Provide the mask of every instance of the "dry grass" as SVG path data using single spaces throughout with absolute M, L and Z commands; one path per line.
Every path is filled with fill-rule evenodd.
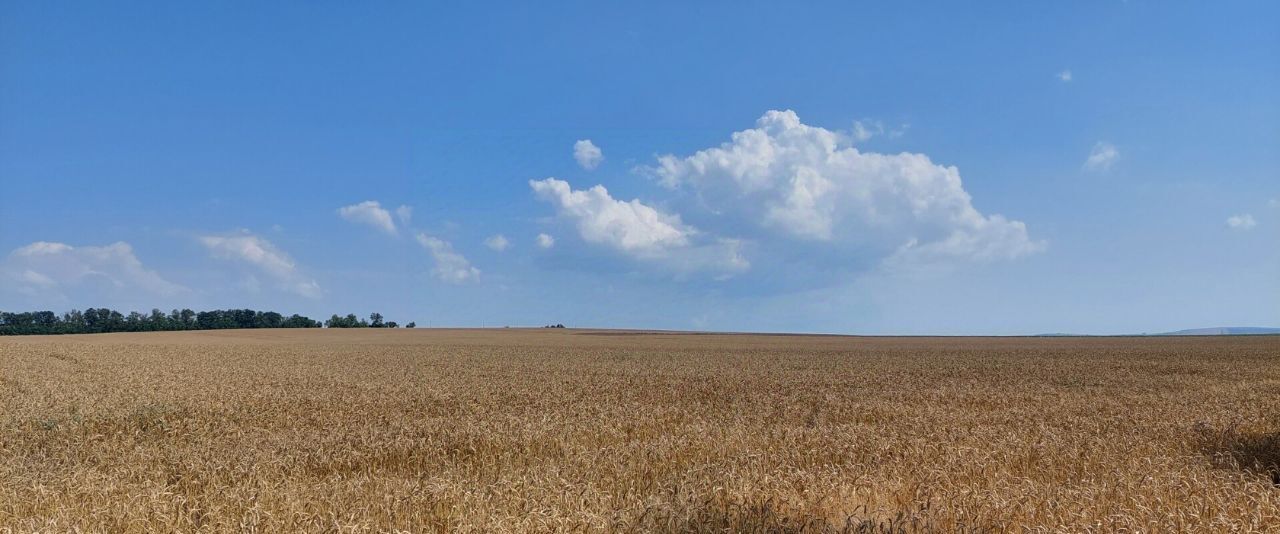
M 1280 338 L 918 339 L 771 336 L 647 335 L 574 331 L 325 331 L 305 330 L 169 333 L 0 339 L 0 531 L 192 532 L 197 531 L 838 531 L 1263 531 L 1280 529 L 1280 489 L 1273 485 L 1280 430 Z

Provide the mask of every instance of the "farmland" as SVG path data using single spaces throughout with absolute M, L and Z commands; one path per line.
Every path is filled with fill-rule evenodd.
M 0 532 L 401 531 L 1009 531 L 1035 530 L 1280 531 L 1280 489 L 1272 480 L 1280 461 L 1280 337 L 1092 338 L 913 338 L 674 334 L 573 330 L 250 330 L 0 338 Z

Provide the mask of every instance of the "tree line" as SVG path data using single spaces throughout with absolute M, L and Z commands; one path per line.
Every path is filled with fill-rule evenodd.
M 384 317 L 379 313 L 376 312 L 371 314 L 368 320 L 360 318 L 359 320 L 355 314 L 349 314 L 344 317 L 340 317 L 335 314 L 329 319 L 324 322 L 324 326 L 330 328 L 361 328 L 365 327 L 376 328 L 397 328 L 401 325 L 394 321 L 390 321 L 384 322 Z M 416 322 L 410 322 L 405 325 L 406 328 L 416 328 Z
M 60 315 L 50 311 L 22 312 L 0 312 L 0 335 L 76 334 L 93 333 L 263 328 L 318 328 L 322 326 L 333 328 L 385 327 L 394 328 L 400 326 L 394 321 L 384 322 L 382 314 L 373 313 L 368 320 L 356 318 L 353 313 L 341 318 L 336 314 L 323 323 L 297 314 L 286 316 L 273 311 L 257 311 L 249 309 L 233 309 L 196 312 L 190 309 L 172 310 L 169 314 L 154 308 L 148 315 L 137 311 L 126 314 L 106 308 L 90 308 L 83 311 L 73 310 Z M 410 322 L 405 327 L 412 328 L 417 324 Z

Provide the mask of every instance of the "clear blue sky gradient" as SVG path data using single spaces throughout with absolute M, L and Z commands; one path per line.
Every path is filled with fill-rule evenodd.
M 1274 2 L 1131 2 L 1020 2 L 901 4 L 714 2 L 505 4 L 220 2 L 204 3 L 5 2 L 0 7 L 0 252 L 10 271 L 0 282 L 0 309 L 248 307 L 317 315 L 379 311 L 391 319 L 435 326 L 567 325 L 648 328 L 923 334 L 1130 333 L 1225 325 L 1280 326 L 1280 6 Z M 684 156 L 722 143 L 774 109 L 793 109 L 805 124 L 841 131 L 877 121 L 902 135 L 879 135 L 858 144 L 860 150 L 890 154 L 913 152 L 958 169 L 975 208 L 1022 222 L 1045 249 L 1018 258 L 961 264 L 926 273 L 851 266 L 818 284 L 774 286 L 766 270 L 732 280 L 672 275 L 585 242 L 528 184 L 554 175 L 580 190 L 602 183 L 615 198 L 681 211 L 671 193 L 641 171 L 663 153 Z M 39 240 L 86 248 L 126 242 L 145 269 L 189 290 L 170 294 L 70 280 L 36 291 L 15 277 L 25 268 L 12 252 Z M 211 255 L 200 237 L 250 234 L 269 241 L 324 291 L 315 297 L 285 290 L 251 265 Z M 394 236 L 339 218 L 336 209 L 368 200 L 414 207 L 413 221 Z M 446 241 L 482 274 L 458 285 L 432 276 L 434 258 L 412 238 L 417 229 Z M 606 158 L 591 172 L 574 162 L 573 143 L 590 138 Z M 1114 145 L 1119 155 L 1106 170 L 1085 163 L 1098 143 Z M 483 245 L 495 233 L 513 244 L 501 253 Z M 541 232 L 556 236 L 557 246 L 543 250 L 533 240 Z M 1244 214 L 1255 224 L 1230 226 L 1227 218 Z

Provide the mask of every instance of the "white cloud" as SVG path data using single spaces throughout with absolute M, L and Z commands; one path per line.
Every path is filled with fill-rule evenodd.
M 389 211 L 381 207 L 379 202 L 371 200 L 339 208 L 337 211 L 340 216 L 348 221 L 371 226 L 392 235 L 397 235 L 397 230 Z
M 1094 145 L 1084 165 L 1087 170 L 1096 171 L 1108 171 L 1119 158 L 1120 156 L 1118 149 L 1113 145 L 1109 143 L 1100 141 Z
M 1280 207 L 1280 199 L 1273 198 L 1268 201 L 1268 206 L 1274 208 Z
M 554 204 L 563 215 L 573 220 L 583 239 L 591 243 L 606 245 L 623 252 L 642 256 L 659 254 L 669 249 L 687 246 L 695 230 L 683 224 L 678 215 L 672 215 L 661 212 L 636 200 L 628 202 L 613 199 L 603 185 L 597 185 L 587 190 L 572 190 L 567 182 L 553 178 L 548 178 L 540 181 L 530 180 L 529 183 L 539 198 Z
M 1238 230 L 1248 230 L 1256 226 L 1257 223 L 1252 214 L 1245 214 L 1233 215 L 1226 220 L 1226 224 L 1230 228 Z
M 588 139 L 577 141 L 574 145 L 574 158 L 581 167 L 587 170 L 593 170 L 603 161 L 604 157 L 601 149 Z
M 528 182 L 538 197 L 555 205 L 561 217 L 573 222 L 584 242 L 608 247 L 632 258 L 656 263 L 669 270 L 681 273 L 706 270 L 724 272 L 744 271 L 750 264 L 739 254 L 740 242 L 730 239 L 704 239 L 700 244 L 694 241 L 700 232 L 682 223 L 679 216 L 662 212 L 635 199 L 628 202 L 614 199 L 601 184 L 586 190 L 572 190 L 568 183 L 554 178 Z
M 660 156 L 657 168 L 647 169 L 667 188 L 692 192 L 707 227 L 760 244 L 768 255 L 801 247 L 803 257 L 825 256 L 846 264 L 856 263 L 869 253 L 898 264 L 906 258 L 935 261 L 945 259 L 984 260 L 1015 258 L 1041 250 L 1045 244 L 1030 240 L 1024 224 L 998 215 L 984 215 L 974 208 L 955 167 L 936 165 L 926 155 L 905 153 L 891 155 L 860 151 L 851 144 L 860 136 L 804 125 L 793 111 L 770 111 L 758 120 L 755 128 L 733 133 L 730 141 L 686 157 Z
M 536 242 L 537 246 L 543 249 L 548 249 L 552 248 L 555 244 L 555 238 L 552 236 L 545 233 L 539 233 L 536 237 Z
M 411 222 L 413 210 L 412 206 L 405 205 L 401 205 L 396 209 L 395 213 L 401 225 L 406 226 Z
M 492 250 L 499 252 L 506 250 L 510 246 L 510 242 L 506 237 L 501 234 L 497 234 L 485 239 L 484 244 Z
M 53 295 L 65 298 L 64 291 L 96 286 L 118 292 L 139 292 L 161 296 L 170 296 L 189 291 L 184 287 L 166 280 L 156 272 L 145 268 L 128 243 L 118 242 L 104 246 L 86 246 L 76 247 L 62 243 L 38 241 L 12 251 L 0 265 L 0 278 L 8 279 L 16 291 L 32 296 Z
M 424 233 L 417 233 L 416 239 L 432 256 L 436 266 L 431 273 L 441 280 L 449 283 L 458 284 L 478 280 L 481 273 L 477 268 L 473 267 L 465 257 L 455 251 L 450 243 Z
M 1056 74 L 1056 76 L 1060 81 L 1065 82 L 1072 82 L 1073 78 L 1072 72 L 1068 69 L 1066 69 Z
M 199 237 L 199 242 L 216 258 L 244 263 L 275 279 L 282 289 L 310 298 L 318 298 L 324 293 L 315 281 L 301 275 L 295 261 L 287 254 L 265 239 L 247 232 L 221 236 L 217 235 Z

